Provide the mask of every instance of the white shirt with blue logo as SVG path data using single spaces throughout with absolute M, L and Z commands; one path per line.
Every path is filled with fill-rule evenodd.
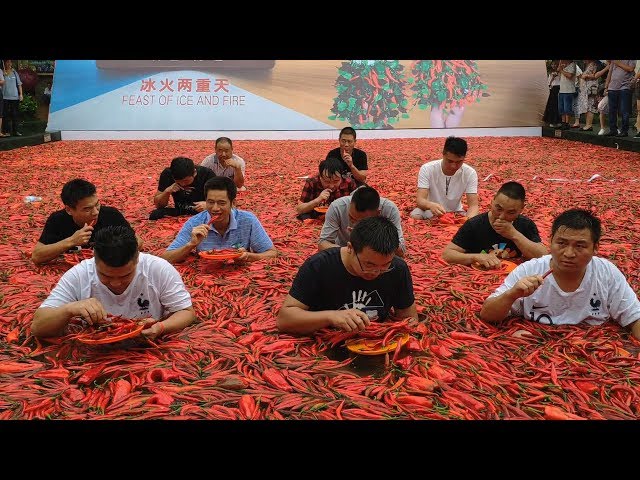
M 565 292 L 558 286 L 552 274 L 546 277 L 543 284 L 532 295 L 517 299 L 511 307 L 511 314 L 524 317 L 531 320 L 546 324 L 577 324 L 583 321 L 590 325 L 600 325 L 610 318 L 622 326 L 626 326 L 640 319 L 640 301 L 622 273 L 613 263 L 606 259 L 594 256 L 588 265 L 582 282 L 575 292 Z M 533 275 L 544 275 L 550 268 L 551 254 L 524 262 L 511 272 L 504 281 L 488 298 L 496 297 L 511 289 L 521 278 Z

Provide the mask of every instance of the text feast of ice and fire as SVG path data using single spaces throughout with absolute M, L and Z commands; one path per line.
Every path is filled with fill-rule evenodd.
M 231 85 L 228 79 L 220 78 L 201 78 L 195 79 L 185 78 L 157 80 L 149 78 L 141 80 L 139 94 L 122 95 L 121 104 L 134 107 L 136 106 L 167 105 L 190 106 L 196 105 L 211 106 L 245 106 L 245 95 L 231 95 L 229 89 Z

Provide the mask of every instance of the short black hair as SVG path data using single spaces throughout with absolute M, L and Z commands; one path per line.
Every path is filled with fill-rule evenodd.
M 356 253 L 360 253 L 367 246 L 376 252 L 385 255 L 393 253 L 398 249 L 399 245 L 398 231 L 395 225 L 389 219 L 379 216 L 364 218 L 356 224 L 353 229 L 350 236 L 350 242 Z
M 219 143 L 227 143 L 233 148 L 232 140 L 230 138 L 226 137 L 218 137 L 215 142 L 215 146 L 217 147 Z
M 597 244 L 601 237 L 601 222 L 590 210 L 575 208 L 563 212 L 554 219 L 551 232 L 551 237 L 552 239 L 560 227 L 568 228 L 574 230 L 578 230 L 589 229 L 591 233 L 593 243 Z
M 376 210 L 380 207 L 380 194 L 372 187 L 364 185 L 360 187 L 353 192 L 351 202 L 355 207 L 356 211 L 360 212 Z
M 356 137 L 356 130 L 349 126 L 346 127 L 342 128 L 339 135 L 339 139 L 343 134 L 349 135 L 353 135 L 355 141 Z
M 503 184 L 496 193 L 496 197 L 499 194 L 503 194 L 509 198 L 516 200 L 521 200 L 524 204 L 525 198 L 525 191 L 524 186 L 519 183 L 514 181 L 510 181 Z
M 204 188 L 205 199 L 209 190 L 225 190 L 230 201 L 233 202 L 237 195 L 237 188 L 234 182 L 231 178 L 224 176 L 216 176 L 206 181 Z
M 448 152 L 458 156 L 466 156 L 468 146 L 466 140 L 459 137 L 449 136 L 446 140 L 444 145 L 443 152 Z
M 177 157 L 172 160 L 170 168 L 174 180 L 181 180 L 189 176 L 193 176 L 195 167 L 193 160 L 186 157 Z
M 61 193 L 61 199 L 64 205 L 73 208 L 75 208 L 79 201 L 85 198 L 96 195 L 96 186 L 87 180 L 76 178 L 66 183 L 63 187 Z
M 96 231 L 94 237 L 94 256 L 109 266 L 115 268 L 123 266 L 135 259 L 138 253 L 138 242 L 134 231 L 130 226 L 118 225 L 110 225 Z
M 342 170 L 342 164 L 341 160 L 335 157 L 331 157 L 326 159 L 319 164 L 319 174 L 322 175 L 326 171 L 331 178 L 335 173 L 341 174 Z

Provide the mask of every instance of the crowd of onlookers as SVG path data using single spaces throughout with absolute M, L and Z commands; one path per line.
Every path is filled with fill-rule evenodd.
M 592 131 L 595 115 L 598 114 L 600 127 L 597 135 L 625 137 L 630 136 L 630 123 L 633 116 L 634 103 L 636 107 L 634 127 L 636 131 L 634 138 L 640 138 L 640 118 L 637 113 L 640 106 L 640 63 L 635 60 L 552 60 L 548 67 L 549 96 L 542 120 L 551 127 L 562 129 L 580 129 L 584 131 Z M 585 120 L 584 127 L 580 122 L 583 115 Z M 607 116 L 609 121 L 607 126 L 605 121 Z

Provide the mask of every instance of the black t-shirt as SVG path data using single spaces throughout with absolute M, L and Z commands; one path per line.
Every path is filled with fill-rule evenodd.
M 205 200 L 204 189 L 205 182 L 216 175 L 210 168 L 198 165 L 195 165 L 196 175 L 192 184 L 189 186 L 194 188 L 188 191 L 182 190 L 171 194 L 176 208 L 188 210 L 192 207 L 194 203 Z M 162 171 L 160 177 L 158 187 L 159 192 L 163 191 L 175 182 L 169 166 Z
M 466 221 L 459 229 L 451 242 L 462 248 L 468 253 L 479 253 L 483 250 L 487 253 L 496 250 L 503 250 L 503 253 L 497 256 L 505 259 L 523 256 L 513 241 L 507 239 L 495 231 L 492 227 L 489 221 L 488 212 L 478 215 Z M 528 239 L 538 244 L 541 240 L 536 225 L 532 220 L 523 215 L 519 215 L 513 223 L 514 228 L 524 235 Z M 501 248 L 500 244 L 507 244 Z
M 385 320 L 389 314 L 390 308 L 404 309 L 409 307 L 415 302 L 411 274 L 405 261 L 395 255 L 391 263 L 392 271 L 385 273 L 370 281 L 350 274 L 342 262 L 339 247 L 335 247 L 317 253 L 307 259 L 300 268 L 294 280 L 289 293 L 292 297 L 309 307 L 310 311 L 337 310 L 356 308 L 364 312 L 372 319 L 377 315 L 380 321 Z
M 52 213 L 48 218 L 39 241 L 46 245 L 53 244 L 70 237 L 78 230 L 83 227 L 75 224 L 72 216 L 63 209 Z M 121 213 L 116 208 L 107 206 L 101 206 L 99 211 L 98 218 L 90 239 L 89 244 L 93 243 L 95 234 L 98 230 L 107 226 L 114 225 L 131 226 Z
M 354 165 L 358 170 L 368 170 L 367 155 L 364 151 L 354 147 L 352 154 L 351 154 Z M 330 151 L 327 155 L 326 159 L 333 157 L 338 159 L 341 161 L 342 167 L 341 173 L 344 178 L 352 177 L 352 173 L 350 169 L 346 163 L 342 158 L 341 152 L 341 148 L 339 147 Z M 358 181 L 354 178 L 358 186 L 365 184 Z

